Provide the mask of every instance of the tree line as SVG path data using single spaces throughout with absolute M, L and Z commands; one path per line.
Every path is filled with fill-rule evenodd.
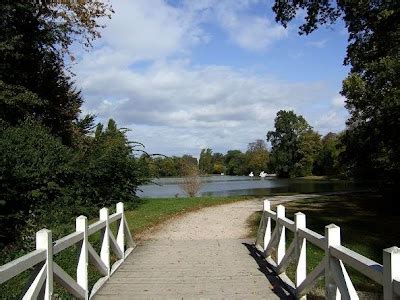
M 180 176 L 184 175 L 185 166 L 190 165 L 198 167 L 200 174 L 206 175 L 215 174 L 234 175 L 248 175 L 251 171 L 256 177 L 263 171 L 267 173 L 275 173 L 280 177 L 288 178 L 315 175 L 328 175 L 345 176 L 345 169 L 342 157 L 344 152 L 343 138 L 344 134 L 330 132 L 323 137 L 310 126 L 303 116 L 297 115 L 292 111 L 282 111 L 278 112 L 275 121 L 275 130 L 267 133 L 265 140 L 259 139 L 249 143 L 245 152 L 238 150 L 228 150 L 225 154 L 214 151 L 210 148 L 202 149 L 199 155 L 199 159 L 189 155 L 168 157 L 150 157 L 145 155 L 141 158 L 147 166 L 149 176 L 159 177 Z M 267 141 L 271 143 L 270 150 L 267 146 Z

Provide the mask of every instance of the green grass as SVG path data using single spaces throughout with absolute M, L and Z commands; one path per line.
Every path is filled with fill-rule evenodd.
M 324 226 L 333 223 L 341 227 L 342 244 L 347 247 L 377 262 L 382 263 L 382 249 L 396 245 L 400 246 L 400 221 L 399 214 L 392 211 L 386 211 L 379 205 L 385 201 L 381 196 L 368 193 L 355 193 L 330 196 L 324 196 L 285 203 L 287 217 L 293 220 L 295 213 L 300 211 L 306 214 L 307 220 L 307 227 L 323 235 L 324 235 Z M 381 287 L 351 268 L 347 268 L 354 284 L 358 290 L 372 292 L 381 292 Z M 309 271 L 313 269 L 321 260 L 324 254 L 321 250 L 313 246 L 308 243 L 307 252 L 307 262 Z M 258 225 L 258 222 L 261 216 L 261 211 L 249 219 L 249 223 L 252 227 L 253 235 Z M 291 266 L 288 270 L 289 277 L 294 279 L 294 266 Z M 287 246 L 292 236 L 288 235 Z

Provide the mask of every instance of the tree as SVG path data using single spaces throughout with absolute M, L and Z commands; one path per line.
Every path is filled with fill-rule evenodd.
M 202 183 L 201 181 L 199 168 L 197 164 L 197 160 L 195 164 L 194 161 L 190 159 L 186 159 L 182 161 L 181 170 L 181 176 L 183 177 L 182 182 L 179 187 L 185 192 L 187 196 L 191 197 L 195 197 L 201 189 Z
M 246 157 L 244 153 L 243 153 L 239 150 L 229 150 L 225 156 L 225 160 L 226 172 L 227 175 L 245 175 L 246 170 L 245 166 L 246 162 Z
M 347 123 L 347 129 L 342 139 L 346 150 L 343 154 L 343 160 L 347 165 L 349 173 L 359 178 L 365 178 L 384 179 L 385 184 L 392 184 L 400 182 L 400 137 L 397 132 L 400 115 L 400 63 L 398 52 L 400 45 L 400 7 L 396 1 L 306 1 L 295 0 L 291 1 L 276 1 L 273 8 L 276 14 L 276 20 L 285 26 L 294 19 L 298 10 L 305 10 L 307 14 L 304 24 L 300 26 L 300 34 L 309 34 L 321 25 L 335 23 L 339 18 L 343 19 L 349 33 L 349 42 L 344 63 L 352 66 L 350 73 L 343 83 L 342 93 L 346 98 L 346 106 L 350 113 L 350 117 Z
M 213 172 L 213 161 L 212 150 L 209 148 L 205 149 L 202 149 L 200 154 L 199 163 L 199 168 L 202 173 L 207 174 L 212 174 Z
M 321 141 L 322 143 L 322 149 L 318 154 L 314 166 L 313 172 L 317 175 L 339 175 L 343 172 L 340 160 L 340 156 L 343 152 L 344 148 L 340 140 L 340 135 L 330 132 L 324 136 Z
M 75 126 L 79 119 L 80 107 L 83 101 L 80 92 L 76 90 L 70 77 L 65 71 L 64 54 L 69 52 L 70 45 L 76 40 L 83 39 L 88 47 L 91 41 L 98 36 L 98 26 L 96 19 L 111 13 L 109 5 L 100 1 L 66 1 L 62 4 L 52 4 L 45 0 L 40 5 L 38 1 L 24 1 L 20 0 L 10 1 L 1 1 L 0 8 L 0 17 L 2 21 L 0 25 L 1 34 L 0 43 L 0 80 L 7 84 L 7 90 L 24 88 L 43 100 L 40 106 L 31 106 L 35 117 L 39 119 L 45 126 L 49 127 L 52 133 L 62 138 L 64 144 L 72 144 Z
M 247 172 L 255 172 L 253 173 L 258 174 L 262 171 L 266 171 L 269 161 L 269 153 L 264 140 L 257 139 L 255 142 L 249 143 L 247 153 L 246 151 L 247 165 Z
M 267 134 L 267 140 L 271 142 L 272 148 L 271 153 L 277 175 L 281 177 L 286 177 L 305 176 L 311 174 L 312 166 L 318 150 L 318 145 L 319 135 L 312 130 L 312 128 L 302 116 L 298 116 L 292 111 L 286 111 L 282 110 L 277 113 L 275 120 L 275 131 L 269 131 Z

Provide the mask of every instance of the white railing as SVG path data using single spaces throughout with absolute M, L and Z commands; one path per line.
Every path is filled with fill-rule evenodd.
M 116 205 L 116 213 L 110 215 L 107 208 L 100 209 L 100 220 L 88 226 L 87 218 L 83 216 L 76 217 L 76 231 L 52 243 L 52 232 L 46 229 L 42 229 L 36 233 L 36 250 L 25 255 L 0 267 L 0 284 L 5 282 L 27 270 L 33 268 L 30 278 L 25 288 L 21 293 L 21 299 L 51 299 L 53 295 L 53 279 L 74 296 L 79 299 L 87 299 L 91 298 L 116 270 L 131 252 L 135 246 L 127 223 L 124 214 L 124 207 L 122 201 Z M 78 260 L 76 272 L 76 280 L 64 271 L 53 259 L 56 254 L 76 244 L 78 251 Z M 96 267 L 99 272 L 103 276 L 96 282 L 91 290 L 89 290 L 88 281 L 88 267 L 89 261 Z M 101 234 L 101 250 L 99 255 L 89 242 L 88 237 L 99 231 Z M 116 239 L 109 227 L 113 222 L 117 222 L 118 233 Z M 110 252 L 112 251 L 117 258 L 117 261 L 111 265 Z
M 319 277 L 325 276 L 325 294 L 327 299 L 359 299 L 358 295 L 346 270 L 345 264 L 351 267 L 382 286 L 385 300 L 400 298 L 400 248 L 394 247 L 383 250 L 383 265 L 367 258 L 341 245 L 340 228 L 333 224 L 325 226 L 325 236 L 316 233 L 306 227 L 306 216 L 302 213 L 296 213 L 294 222 L 285 217 L 285 207 L 278 204 L 276 212 L 271 211 L 270 201 L 264 200 L 263 212 L 255 244 L 258 249 L 262 252 L 267 262 L 287 287 L 291 294 L 300 299 L 306 299 L 306 295 L 314 286 Z M 306 250 L 307 241 L 325 251 L 324 259 L 307 275 Z M 295 284 L 285 273 L 288 264 L 294 257 L 296 265 Z M 286 228 L 294 233 L 294 237 L 289 247 L 286 249 Z M 272 233 L 272 220 L 276 221 L 274 229 Z M 276 261 L 272 257 L 273 251 L 275 255 Z

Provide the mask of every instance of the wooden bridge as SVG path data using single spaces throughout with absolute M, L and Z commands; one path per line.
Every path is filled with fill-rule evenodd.
M 286 299 L 296 298 L 304 299 L 319 277 L 325 277 L 325 294 L 327 299 L 358 299 L 359 297 L 344 266 L 349 266 L 383 286 L 384 300 L 400 298 L 400 248 L 394 247 L 383 250 L 383 266 L 341 245 L 340 240 L 340 228 L 334 225 L 328 225 L 325 229 L 325 236 L 320 235 L 307 228 L 305 214 L 297 213 L 294 221 L 286 218 L 284 206 L 278 204 L 276 213 L 271 210 L 269 201 L 265 199 L 262 217 L 256 241 L 233 239 L 195 240 L 169 240 L 147 241 L 136 247 L 125 219 L 122 202 L 117 204 L 116 213 L 109 215 L 106 208 L 100 209 L 100 220 L 88 226 L 86 217 L 81 216 L 76 219 L 76 232 L 58 240 L 53 243 L 51 231 L 44 229 L 36 233 L 36 250 L 0 267 L 0 285 L 26 270 L 33 270 L 25 289 L 21 293 L 22 299 L 53 299 L 54 280 L 78 299 L 122 299 L 191 298 L 214 299 L 228 298 L 241 299 L 245 298 Z M 53 260 L 53 256 L 72 246 L 76 246 L 78 251 L 78 260 L 76 278 L 72 278 Z M 317 267 L 307 273 L 306 252 L 308 242 L 323 250 L 325 255 Z M 88 278 L 88 266 L 90 262 L 103 276 L 89 289 Z M 98 254 L 90 243 L 88 236 L 101 231 L 101 246 Z M 290 261 L 294 261 L 296 268 L 294 282 L 285 274 Z M 294 236 L 289 246 L 286 247 L 286 230 L 293 232 Z M 110 227 L 113 222 L 117 224 L 117 233 L 115 238 Z

